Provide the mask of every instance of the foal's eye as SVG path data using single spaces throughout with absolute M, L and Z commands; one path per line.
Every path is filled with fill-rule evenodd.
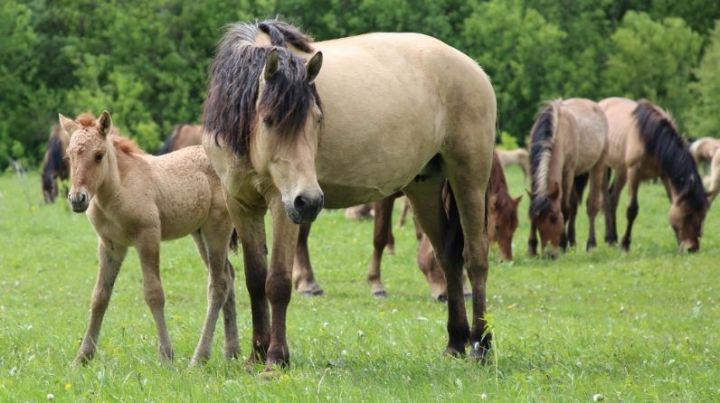
M 95 155 L 95 161 L 97 162 L 101 162 L 104 156 L 104 154 L 100 153 L 99 153 Z

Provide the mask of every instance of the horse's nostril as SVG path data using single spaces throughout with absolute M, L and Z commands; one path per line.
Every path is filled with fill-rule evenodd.
M 86 195 L 84 194 L 80 194 L 79 201 L 80 203 L 84 203 L 86 200 Z
M 305 197 L 301 196 L 297 196 L 294 201 L 294 206 L 296 209 L 301 210 L 308 205 L 308 201 Z

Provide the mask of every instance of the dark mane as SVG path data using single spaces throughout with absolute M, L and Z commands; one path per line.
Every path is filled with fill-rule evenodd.
M 311 52 L 310 39 L 296 28 L 281 21 L 271 20 L 249 24 L 234 24 L 229 27 L 218 47 L 215 58 L 209 70 L 210 82 L 203 118 L 206 130 L 210 134 L 220 138 L 240 156 L 247 155 L 250 138 L 259 115 L 281 135 L 289 136 L 298 133 L 302 130 L 310 110 L 315 103 L 321 104 L 314 84 L 306 81 L 305 60 L 291 53 L 286 46 L 286 42 L 303 51 Z M 278 52 L 278 72 L 265 83 L 263 94 L 259 94 L 258 82 L 263 72 L 268 52 L 273 48 L 255 45 L 256 38 L 261 31 L 267 33 Z
M 678 132 L 670 117 L 646 100 L 640 100 L 633 113 L 635 120 L 647 153 L 654 158 L 663 178 L 668 178 L 676 193 L 688 195 L 687 200 L 692 209 L 703 209 L 707 207 L 707 202 L 703 185 L 694 160 L 689 151 L 685 142 Z
M 551 102 L 544 108 L 539 113 L 531 130 L 530 137 L 530 150 L 532 198 L 530 205 L 530 215 L 533 216 L 540 214 L 545 211 L 550 207 L 550 201 L 547 192 L 548 159 L 553 151 L 555 118 L 557 113 L 557 107 L 555 102 Z
M 171 152 L 175 144 L 178 135 L 180 131 L 186 124 L 179 124 L 174 126 L 172 131 L 169 137 L 165 141 L 163 145 L 160 150 L 155 155 L 162 155 Z

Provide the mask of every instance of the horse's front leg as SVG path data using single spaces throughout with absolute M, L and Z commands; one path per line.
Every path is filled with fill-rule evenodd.
M 235 199 L 228 197 L 226 201 L 227 207 L 234 224 L 243 249 L 243 256 L 246 286 L 250 297 L 251 311 L 253 329 L 251 354 L 249 358 L 249 362 L 264 362 L 267 356 L 267 352 L 270 344 L 270 319 L 265 287 L 267 279 L 267 251 L 264 218 L 266 208 L 251 209 L 243 206 Z
M 265 291 L 269 301 L 272 313 L 271 318 L 270 344 L 268 349 L 266 371 L 272 371 L 276 365 L 285 366 L 289 365 L 290 356 L 286 338 L 286 315 L 291 296 L 292 288 L 291 273 L 298 236 L 298 225 L 291 222 L 279 197 L 271 202 L 271 210 L 273 225 L 273 236 L 271 260 L 265 286 Z
M 595 218 L 600 209 L 603 204 L 603 196 L 606 192 L 606 186 L 605 169 L 603 164 L 599 163 L 591 170 L 590 177 L 590 189 L 587 202 L 587 211 L 589 222 L 589 232 L 586 247 L 587 252 L 593 249 L 597 246 L 595 232 Z
M 637 173 L 637 169 L 633 168 L 629 168 L 627 176 L 628 186 L 628 194 L 629 202 L 626 213 L 627 221 L 627 228 L 622 240 L 621 247 L 624 251 L 630 251 L 632 228 L 639 211 L 639 205 L 637 200 L 639 184 L 639 179 Z
M 115 281 L 119 272 L 120 267 L 126 255 L 127 249 L 126 247 L 118 245 L 106 240 L 99 239 L 98 246 L 98 254 L 99 266 L 96 283 L 92 296 L 91 313 L 88 327 L 77 355 L 74 361 L 75 365 L 80 364 L 84 364 L 93 358 L 96 348 L 102 321 L 110 300 Z
M 144 298 L 148 306 L 155 321 L 159 344 L 159 351 L 160 359 L 169 361 L 173 359 L 173 351 L 165 319 L 164 312 L 165 299 L 161 281 L 159 263 L 160 243 L 161 241 L 159 227 L 156 229 L 150 229 L 143 231 L 136 237 L 135 244 L 139 256 L 142 269 Z
M 310 259 L 308 243 L 309 236 L 312 224 L 306 223 L 299 226 L 299 232 L 293 267 L 293 271 L 292 275 L 295 288 L 298 292 L 305 296 L 318 296 L 323 294 L 323 290 L 314 278 L 314 274 Z

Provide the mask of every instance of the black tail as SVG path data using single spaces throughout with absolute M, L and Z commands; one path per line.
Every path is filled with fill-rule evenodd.
M 172 152 L 178 135 L 180 130 L 185 124 L 179 124 L 174 126 L 172 131 L 169 137 L 165 141 L 162 147 L 155 155 L 163 155 Z

